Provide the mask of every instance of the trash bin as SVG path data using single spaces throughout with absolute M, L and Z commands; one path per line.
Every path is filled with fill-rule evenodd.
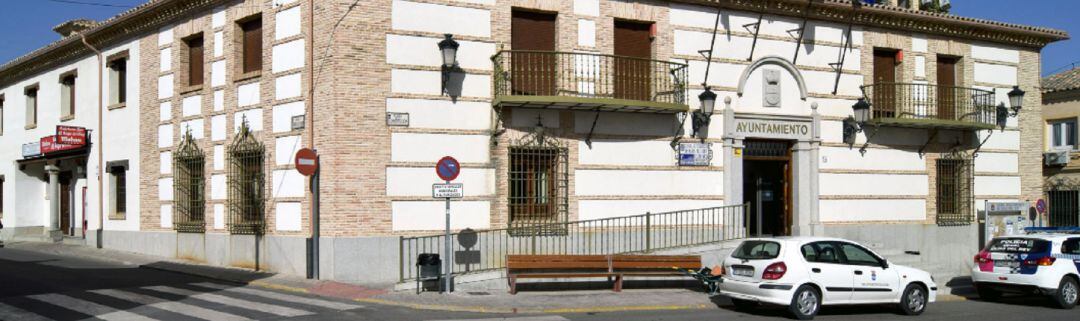
M 417 293 L 419 294 L 423 288 L 423 282 L 432 280 L 439 281 L 441 280 L 441 262 L 440 255 L 436 253 L 422 253 L 417 256 Z

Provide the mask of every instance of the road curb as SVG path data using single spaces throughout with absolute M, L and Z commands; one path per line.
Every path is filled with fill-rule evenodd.
M 653 305 L 631 306 L 606 306 L 584 307 L 560 308 L 528 307 L 498 307 L 464 306 L 429 304 L 408 303 L 382 299 L 368 298 L 353 299 L 357 302 L 402 307 L 421 310 L 443 311 L 450 312 L 466 312 L 492 314 L 546 314 L 569 313 L 600 313 L 613 312 L 690 310 L 709 309 L 709 305 L 704 304 L 690 305 Z

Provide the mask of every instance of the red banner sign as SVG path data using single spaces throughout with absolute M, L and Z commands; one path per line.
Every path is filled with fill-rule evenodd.
M 60 142 L 58 136 L 48 136 L 40 138 L 40 150 L 42 154 L 48 154 L 63 151 L 77 149 L 81 148 L 85 146 L 85 144 L 64 144 Z
M 72 145 L 81 146 L 86 145 L 87 131 L 84 127 L 66 126 L 57 126 L 56 131 L 57 143 L 68 145 Z

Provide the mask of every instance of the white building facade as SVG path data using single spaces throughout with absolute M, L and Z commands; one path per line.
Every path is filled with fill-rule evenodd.
M 736 218 L 720 222 L 694 218 L 666 225 L 740 229 L 745 234 L 840 236 L 860 241 L 895 259 L 946 275 L 960 274 L 980 244 L 979 212 L 984 201 L 1034 200 L 1042 197 L 1041 148 L 1043 137 L 1038 88 L 1041 47 L 1068 37 L 1060 31 L 944 15 L 886 4 L 857 6 L 847 1 L 655 1 L 405 0 L 361 1 L 355 6 L 304 1 L 206 1 L 184 6 L 158 0 L 122 16 L 148 19 L 130 43 L 105 46 L 104 57 L 127 49 L 133 87 L 127 107 L 105 110 L 105 163 L 128 160 L 128 216 L 112 222 L 106 205 L 105 246 L 220 265 L 253 267 L 300 275 L 310 272 L 313 203 L 309 182 L 294 169 L 291 156 L 300 148 L 315 148 L 320 154 L 319 268 L 321 278 L 380 284 L 409 280 L 414 256 L 440 247 L 419 247 L 444 229 L 444 201 L 431 198 L 435 162 L 447 155 L 460 161 L 464 198 L 451 202 L 451 229 L 480 231 L 481 264 L 494 269 L 508 248 L 490 245 L 489 234 L 511 243 L 524 235 L 575 238 L 568 222 L 674 212 L 673 217 L 719 208 Z M 70 68 L 57 65 L 39 73 L 3 78 L 5 131 L 0 140 L 13 144 L 39 139 L 59 121 L 57 102 L 41 99 L 38 129 L 23 130 L 21 110 L 26 87 L 40 82 L 41 93 L 58 92 L 59 76 Z M 40 232 L 49 217 L 42 173 L 31 164 L 4 167 L 5 226 Z M 262 63 L 257 72 L 247 69 L 245 36 L 255 15 L 261 17 Z M 94 55 L 79 58 L 77 97 L 93 101 Z M 232 152 L 248 139 L 261 147 L 259 167 L 245 167 Z M 95 196 L 96 145 L 91 144 L 85 161 L 89 179 L 75 181 Z M 205 167 L 177 172 L 180 151 L 200 150 Z M 78 100 L 75 121 L 98 137 L 91 108 Z M 444 65 L 439 42 L 456 41 L 456 66 Z M 704 113 L 699 96 L 707 90 L 716 95 L 713 113 Z M 1016 86 L 1027 93 L 1017 113 L 1007 95 Z M 176 15 L 154 20 L 157 6 L 178 5 Z M 207 83 L 192 86 L 192 60 Z M 864 117 L 852 117 L 861 98 L 870 106 Z M 26 163 L 17 150 L 3 159 Z M 190 56 L 190 48 L 201 48 L 205 56 Z M 601 246 L 596 251 L 634 250 Z

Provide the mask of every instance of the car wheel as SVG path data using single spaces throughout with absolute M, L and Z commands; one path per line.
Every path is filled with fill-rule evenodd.
M 1080 286 L 1075 279 L 1067 276 L 1063 278 L 1059 285 L 1058 289 L 1052 298 L 1056 306 L 1063 309 L 1072 309 L 1077 304 L 1077 300 L 1080 295 Z
M 811 286 L 807 285 L 803 285 L 796 290 L 788 309 L 795 319 L 802 320 L 812 320 L 820 310 L 821 304 L 821 300 L 819 292 Z
M 1002 294 L 1001 292 L 995 289 L 987 287 L 982 287 L 976 284 L 975 287 L 980 299 L 986 301 L 995 301 L 1001 298 Z
M 748 300 L 739 299 L 731 298 L 731 300 L 736 310 L 742 311 L 751 309 L 757 307 L 758 303 L 754 301 Z
M 901 312 L 906 315 L 917 315 L 922 314 L 925 310 L 928 302 L 929 294 L 923 286 L 916 284 L 910 284 L 905 289 L 899 305 Z

